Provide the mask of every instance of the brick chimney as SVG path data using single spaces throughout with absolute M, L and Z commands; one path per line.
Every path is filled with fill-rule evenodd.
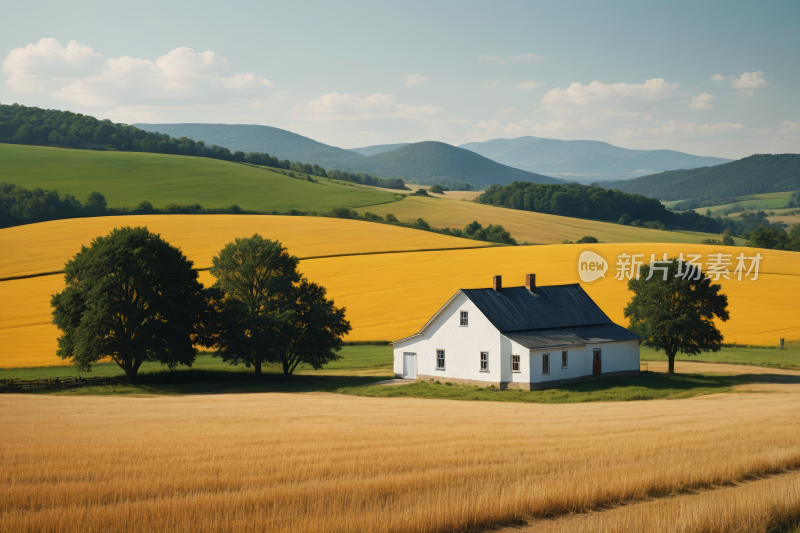
M 536 275 L 534 274 L 527 274 L 526 277 L 526 281 L 525 285 L 528 290 L 530 291 L 534 291 L 536 287 Z
M 492 287 L 495 291 L 503 289 L 502 288 L 502 276 L 498 275 L 494 275 L 492 281 Z

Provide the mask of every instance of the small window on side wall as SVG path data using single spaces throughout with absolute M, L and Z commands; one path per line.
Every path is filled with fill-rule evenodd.
M 567 369 L 568 367 L 568 351 L 564 350 L 566 351 L 562 351 L 561 358 L 561 368 L 563 369 Z
M 445 368 L 445 351 L 443 350 L 437 350 L 436 353 L 437 357 L 436 362 L 436 369 L 439 370 L 444 370 Z
M 520 356 L 518 355 L 512 355 L 511 364 L 511 371 L 514 372 L 520 372 Z
M 542 374 L 549 374 L 550 372 L 550 353 L 546 353 L 542 355 Z
M 460 326 L 468 326 L 468 311 L 461 311 L 460 314 Z
M 487 352 L 480 352 L 480 371 L 483 372 L 487 372 L 489 371 L 488 364 L 489 353 Z

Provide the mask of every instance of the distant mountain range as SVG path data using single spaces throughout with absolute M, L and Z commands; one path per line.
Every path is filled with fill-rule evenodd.
M 559 183 L 561 180 L 504 165 L 471 151 L 438 142 L 425 142 L 409 144 L 382 145 L 350 150 L 333 147 L 285 130 L 266 126 L 209 124 L 133 124 L 144 131 L 165 133 L 173 137 L 186 137 L 212 145 L 222 146 L 233 151 L 264 152 L 281 159 L 320 165 L 327 169 L 338 169 L 353 172 L 364 172 L 387 178 L 401 177 L 415 183 L 430 185 L 440 182 L 452 188 L 468 183 L 475 188 L 482 188 L 495 183 L 506 185 L 514 181 L 527 181 L 537 183 Z
M 210 145 L 218 145 L 234 151 L 253 152 L 265 152 L 278 158 L 320 165 L 326 168 L 334 168 L 345 169 L 345 165 L 359 161 L 363 156 L 348 150 L 327 145 L 289 131 L 268 126 L 184 123 L 186 124 L 132 124 L 136 127 L 151 132 L 165 133 L 172 137 L 187 137 L 197 141 L 201 140 Z
M 603 186 L 655 198 L 664 201 L 699 198 L 708 199 L 733 197 L 747 195 L 800 190 L 800 154 L 765 155 L 761 154 L 748 157 L 728 163 L 711 167 L 686 170 L 674 170 L 623 181 L 602 182 Z
M 370 156 L 398 149 L 409 145 L 411 143 L 397 143 L 393 144 L 377 145 L 350 149 L 350 150 L 365 156 Z
M 467 182 L 480 189 L 495 183 L 507 185 L 514 181 L 525 181 L 537 183 L 563 183 L 562 181 L 551 177 L 528 172 L 498 163 L 473 152 L 439 142 L 427 141 L 407 145 L 397 149 L 366 157 L 348 169 L 354 172 L 366 172 L 386 178 L 402 177 L 410 179 L 416 183 L 429 184 L 442 183 L 452 188 L 456 181 Z
M 634 150 L 617 147 L 604 142 L 594 141 L 567 141 L 526 136 L 514 139 L 494 139 L 489 141 L 467 143 L 459 146 L 503 164 L 520 169 L 588 184 L 593 181 L 626 179 L 668 170 L 707 167 L 731 162 L 730 159 L 697 156 L 670 150 Z

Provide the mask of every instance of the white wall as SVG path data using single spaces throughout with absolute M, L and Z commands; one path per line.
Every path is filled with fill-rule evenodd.
M 602 350 L 602 365 L 601 370 L 603 374 L 613 372 L 639 370 L 639 341 L 623 341 L 545 350 L 530 350 L 530 383 L 564 380 L 592 375 L 593 371 L 593 349 L 598 348 Z M 542 374 L 542 356 L 545 352 L 550 354 L 550 371 L 549 375 Z M 566 369 L 561 369 L 561 355 L 562 349 L 568 351 L 568 364 Z
M 503 356 L 503 345 L 500 338 L 504 339 L 506 350 L 510 350 L 511 341 L 501 335 L 489 321 L 465 295 L 460 292 L 450 304 L 421 335 L 394 345 L 394 373 L 401 377 L 403 373 L 403 353 L 416 353 L 416 370 L 418 376 L 432 376 L 442 380 L 452 378 L 501 383 L 505 374 L 510 374 L 510 358 Z M 445 370 L 436 370 L 436 349 L 445 349 Z M 489 352 L 489 372 L 480 372 L 480 353 L 483 351 Z M 469 325 L 465 327 L 460 326 L 460 311 L 467 311 L 469 315 Z

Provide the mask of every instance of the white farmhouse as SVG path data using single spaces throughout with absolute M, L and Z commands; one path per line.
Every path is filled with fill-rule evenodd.
M 502 288 L 501 276 L 494 276 L 492 289 L 461 289 L 414 335 L 394 343 L 394 377 L 421 380 L 434 380 L 532 390 L 599 378 L 638 375 L 640 337 L 611 321 L 578 284 L 536 287 L 534 274 L 526 276 L 526 286 Z

